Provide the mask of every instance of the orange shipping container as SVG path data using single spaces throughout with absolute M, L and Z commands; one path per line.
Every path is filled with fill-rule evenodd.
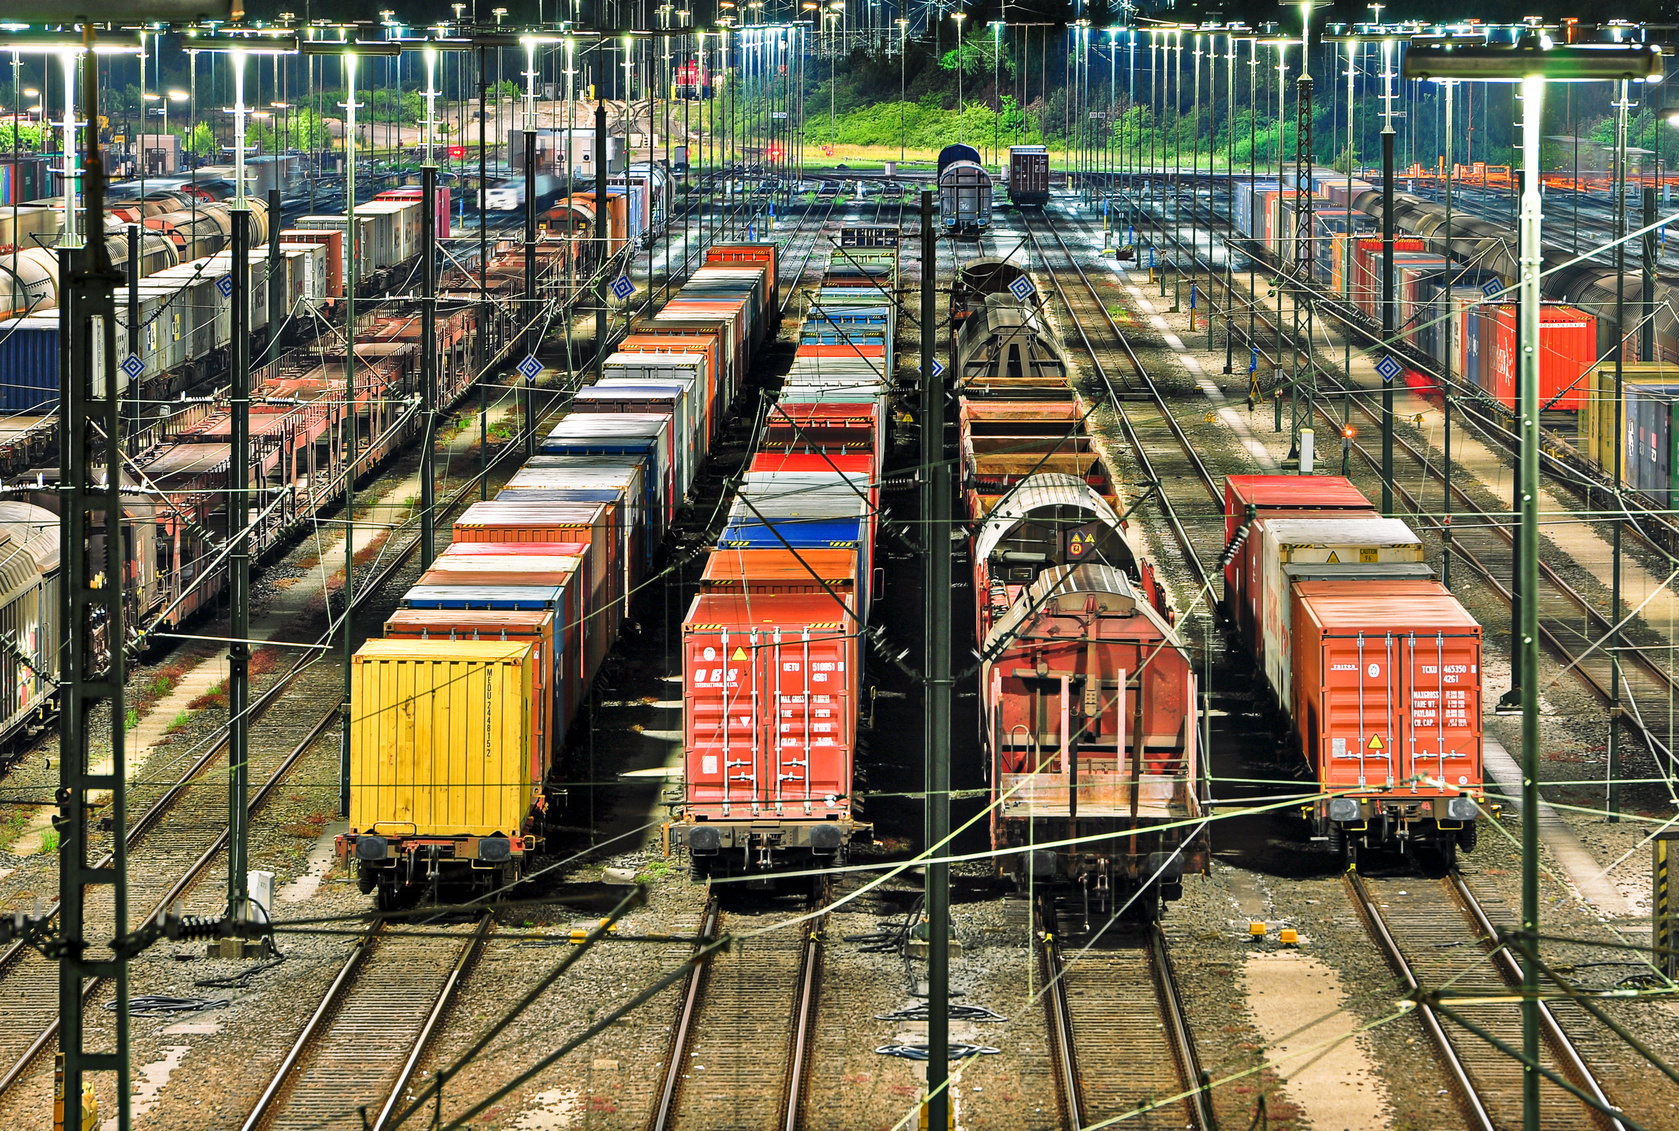
M 802 550 L 796 554 L 784 549 L 717 549 L 709 556 L 701 582 L 701 593 L 796 594 L 820 594 L 833 592 L 847 599 L 854 593 L 858 556 L 855 550 Z
M 1394 791 L 1404 799 L 1480 796 L 1482 790 L 1481 627 L 1442 584 L 1426 580 L 1394 580 L 1375 585 L 1357 581 L 1308 581 L 1294 585 L 1294 718 L 1304 754 L 1325 791 Z

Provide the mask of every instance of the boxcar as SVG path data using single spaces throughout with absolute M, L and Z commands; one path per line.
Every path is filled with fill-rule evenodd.
M 1049 189 L 1049 157 L 1046 146 L 1039 145 L 1010 146 L 1008 184 L 1011 202 L 1018 207 L 1042 207 L 1048 203 Z
M 991 220 L 992 192 L 991 177 L 980 162 L 980 155 L 973 147 L 959 144 L 945 147 L 940 153 L 938 175 L 940 216 L 944 230 L 953 235 L 977 235 L 989 228 Z

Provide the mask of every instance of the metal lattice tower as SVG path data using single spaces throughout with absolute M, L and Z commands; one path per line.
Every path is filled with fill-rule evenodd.
M 63 1126 L 81 1128 L 83 1076 L 90 1071 L 115 1071 L 119 1131 L 129 1130 L 129 1034 L 126 936 L 128 932 L 123 686 L 126 642 L 123 619 L 121 400 L 117 386 L 114 289 L 121 276 L 111 266 L 102 229 L 104 169 L 98 146 L 97 66 L 89 29 L 83 55 L 85 150 L 84 202 L 93 236 L 83 247 L 59 250 L 60 273 L 67 283 L 60 307 L 61 355 L 61 622 L 63 626 L 59 785 L 54 826 L 59 836 L 59 929 L 47 952 L 59 961 L 59 1038 L 63 1061 Z M 111 978 L 115 987 L 115 1049 L 98 1053 L 87 1049 L 83 1010 L 89 979 Z M 110 791 L 111 854 L 95 864 L 89 857 L 90 804 L 95 791 Z M 116 937 L 93 944 L 86 937 L 90 897 L 96 906 L 109 899 L 109 921 Z M 94 713 L 103 700 L 109 706 L 105 738 L 94 742 Z M 109 768 L 97 768 L 91 760 L 108 748 Z

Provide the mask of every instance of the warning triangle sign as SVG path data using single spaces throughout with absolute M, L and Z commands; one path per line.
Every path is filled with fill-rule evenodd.
M 1384 749 L 1384 743 L 1379 735 L 1373 735 L 1368 745 L 1368 749 L 1379 751 Z
M 747 659 L 747 655 L 742 647 L 738 646 L 737 647 L 731 656 L 731 660 L 743 660 Z
M 1327 564 L 1340 564 L 1337 551 L 1331 550 L 1327 559 Z

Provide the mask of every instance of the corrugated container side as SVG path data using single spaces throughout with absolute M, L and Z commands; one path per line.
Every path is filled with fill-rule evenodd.
M 356 831 L 401 836 L 519 834 L 547 769 L 534 734 L 536 662 L 530 642 L 468 642 L 370 641 L 352 658 L 351 827 Z

